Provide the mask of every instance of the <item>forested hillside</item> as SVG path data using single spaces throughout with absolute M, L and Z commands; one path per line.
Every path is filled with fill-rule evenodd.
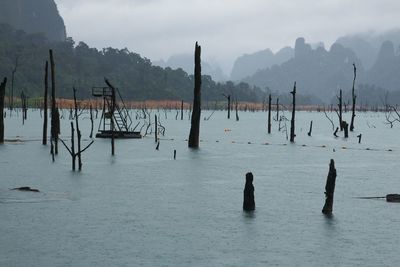
M 21 31 L 17 31 L 8 25 L 0 24 L 0 76 L 10 78 L 12 71 L 16 65 L 14 95 L 19 95 L 22 89 L 30 96 L 42 96 L 45 61 L 48 59 L 48 50 L 53 48 L 56 64 L 56 73 L 57 93 L 58 97 L 71 97 L 73 85 L 79 89 L 79 96 L 83 98 L 90 97 L 92 86 L 104 86 L 104 77 L 106 77 L 119 89 L 126 99 L 137 100 L 180 100 L 191 101 L 193 93 L 193 75 L 189 75 L 181 69 L 174 70 L 170 68 L 164 68 L 153 66 L 149 59 L 143 57 L 126 49 L 107 48 L 100 50 L 90 47 L 81 41 L 77 46 L 71 38 L 63 42 L 48 41 L 43 34 L 27 34 Z M 232 95 L 240 101 L 262 101 L 266 95 L 258 88 L 252 87 L 245 83 L 236 84 L 230 83 L 216 83 L 208 76 L 203 76 L 202 83 L 202 99 L 211 101 L 224 99 L 223 93 Z

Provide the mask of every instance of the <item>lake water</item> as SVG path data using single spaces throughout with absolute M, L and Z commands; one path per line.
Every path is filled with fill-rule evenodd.
M 266 134 L 266 112 L 240 112 L 240 122 L 226 119 L 226 112 L 217 111 L 208 121 L 201 120 L 200 149 L 191 151 L 187 146 L 190 122 L 186 113 L 184 121 L 175 120 L 176 111 L 167 112 L 167 119 L 163 111 L 153 111 L 152 116 L 157 113 L 166 129 L 166 134 L 161 139 L 159 151 L 155 150 L 154 136 L 149 136 L 139 140 L 116 140 L 116 156 L 111 156 L 110 140 L 98 139 L 83 155 L 83 171 L 72 173 L 70 155 L 60 143 L 60 153 L 52 164 L 48 146 L 41 146 L 42 121 L 39 111 L 30 111 L 24 127 L 20 116 L 6 119 L 6 139 L 20 139 L 22 142 L 8 142 L 0 146 L 0 266 L 275 266 L 382 266 L 397 265 L 400 258 L 398 246 L 400 238 L 400 204 L 388 203 L 382 199 L 374 200 L 356 199 L 361 196 L 384 196 L 389 193 L 400 193 L 400 156 L 399 125 L 391 128 L 384 124 L 385 118 L 383 113 L 358 113 L 355 122 L 356 131 L 347 139 L 333 137 L 331 124 L 321 112 L 297 112 L 295 145 L 289 143 L 284 132 L 279 132 L 277 122 L 273 122 L 271 135 Z M 333 217 L 326 217 L 321 212 L 324 202 L 324 188 L 331 158 L 335 160 L 337 172 Z M 242 212 L 242 204 L 245 175 L 250 170 L 254 175 L 256 211 L 252 213 Z M 81 127 L 86 145 L 90 129 L 88 115 L 82 114 Z M 39 189 L 40 193 L 21 192 L 8 190 L 21 185 Z M 70 131 L 68 119 L 62 119 L 62 138 L 68 141 Z M 310 120 L 314 122 L 312 137 L 307 136 Z M 210 116 L 211 111 L 202 111 L 202 117 Z M 362 132 L 361 145 L 355 136 Z M 173 150 L 177 149 L 177 159 L 173 159 Z M 350 113 L 345 113 L 345 119 L 350 122 Z M 336 125 L 337 116 L 329 113 Z

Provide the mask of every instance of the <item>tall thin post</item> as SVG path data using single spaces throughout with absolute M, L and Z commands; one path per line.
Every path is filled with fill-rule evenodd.
M 293 97 L 292 104 L 292 116 L 291 120 L 290 137 L 290 142 L 294 142 L 295 134 L 295 113 L 296 97 L 295 99 L 296 91 L 296 83 L 295 81 L 293 91 L 289 93 L 291 93 Z
M 112 156 L 116 155 L 115 154 L 115 136 L 114 121 L 115 103 L 116 98 L 115 97 L 115 90 L 113 86 L 112 89 L 112 101 L 111 118 L 111 129 L 112 135 L 111 142 L 112 152 Z
M 330 161 L 328 177 L 327 178 L 325 189 L 325 204 L 321 212 L 328 215 L 332 214 L 335 185 L 336 177 L 337 175 L 335 167 L 334 161 L 332 158 Z
M 352 114 L 350 126 L 350 131 L 353 131 L 354 129 L 354 119 L 356 115 L 355 114 L 356 97 L 355 93 L 355 89 L 356 71 L 356 67 L 354 62 L 353 64 L 354 76 L 353 80 L 352 93 Z
M 188 143 L 188 147 L 193 148 L 199 148 L 199 134 L 200 128 L 201 106 L 201 45 L 200 47 L 196 41 L 195 48 L 195 62 L 194 75 L 195 79 L 194 92 L 193 109 L 191 119 L 191 126 Z
M 5 92 L 6 88 L 7 78 L 4 78 L 3 82 L 0 85 L 0 143 L 4 143 L 4 104 Z
M 268 105 L 268 134 L 272 133 L 271 132 L 271 113 L 272 103 L 272 99 L 271 94 L 269 94 Z

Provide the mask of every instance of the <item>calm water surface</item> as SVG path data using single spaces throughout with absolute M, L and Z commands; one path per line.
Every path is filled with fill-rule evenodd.
M 363 200 L 355 198 L 361 196 L 384 196 L 389 193 L 400 193 L 400 157 L 399 125 L 391 129 L 384 123 L 384 113 L 360 113 L 356 118 L 356 131 L 347 139 L 333 137 L 330 123 L 321 112 L 297 112 L 296 144 L 289 143 L 284 132 L 278 132 L 276 121 L 271 135 L 266 134 L 266 113 L 240 113 L 240 121 L 226 120 L 226 112 L 216 112 L 209 121 L 201 121 L 201 149 L 188 150 L 186 140 L 190 125 L 187 115 L 183 121 L 175 119 L 175 112 L 158 112 L 166 131 L 157 152 L 153 135 L 140 140 L 116 140 L 116 156 L 110 156 L 110 141 L 98 139 L 83 155 L 83 172 L 72 172 L 69 154 L 62 145 L 55 163 L 50 162 L 49 148 L 41 145 L 41 120 L 39 111 L 31 111 L 24 127 L 19 115 L 6 119 L 6 139 L 20 139 L 22 142 L 8 142 L 0 147 L 0 266 L 275 266 L 381 266 L 396 265 L 400 259 L 398 246 L 400 238 L 400 204 L 387 203 L 383 200 Z M 333 218 L 325 217 L 321 212 L 324 201 L 324 190 L 329 162 L 332 157 L 336 163 L 337 175 Z M 247 214 L 242 211 L 242 203 L 245 174 L 248 170 L 254 173 L 256 212 Z M 80 125 L 87 143 L 90 129 L 88 115 L 84 113 Z M 8 188 L 27 186 L 40 189 L 41 193 L 17 192 Z M 66 118 L 62 123 L 62 138 L 69 140 L 69 122 Z M 310 120 L 314 122 L 312 137 L 307 136 Z M 173 160 L 173 149 L 177 149 L 177 159 Z M 203 111 L 202 117 L 210 115 L 211 111 Z M 355 137 L 362 132 L 362 143 Z M 350 122 L 350 112 L 345 117 Z M 337 118 L 331 115 L 337 125 Z

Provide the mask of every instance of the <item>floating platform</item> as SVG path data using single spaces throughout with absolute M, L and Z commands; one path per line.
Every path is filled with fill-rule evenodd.
M 141 139 L 142 137 L 141 133 L 136 131 L 114 131 L 114 138 L 119 139 Z M 101 131 L 96 134 L 96 138 L 112 138 L 112 131 L 108 130 L 104 130 L 106 131 Z

